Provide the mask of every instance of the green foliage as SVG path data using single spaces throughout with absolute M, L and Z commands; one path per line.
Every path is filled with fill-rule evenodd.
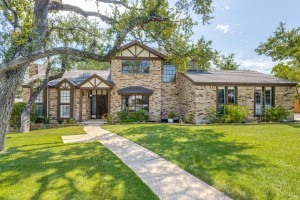
M 224 113 L 223 117 L 222 117 L 225 123 L 242 123 L 246 120 L 249 113 L 248 108 L 244 106 L 236 105 L 224 105 Z
M 207 117 L 210 123 L 216 123 L 218 118 L 218 114 L 216 109 L 215 107 L 211 107 L 206 109 Z
M 118 118 L 118 121 L 121 123 L 129 123 L 140 122 L 144 122 L 148 120 L 149 120 L 149 115 L 147 111 L 141 110 L 140 111 L 132 112 L 125 111 L 121 111 L 116 113 Z
M 168 113 L 168 118 L 170 119 L 174 119 L 177 115 L 174 111 L 172 111 Z
M 15 103 L 13 106 L 10 121 L 10 126 L 14 128 L 19 128 L 21 125 L 21 114 L 25 107 L 26 107 L 26 103 L 22 102 L 18 102 L 20 103 Z M 37 108 L 35 104 L 34 104 L 31 111 L 30 116 L 30 122 L 34 124 L 37 118 L 36 114 Z
M 238 70 L 238 69 L 240 65 L 235 61 L 235 54 L 232 53 L 230 54 L 226 57 L 225 55 L 216 56 L 215 60 L 214 58 L 214 63 L 218 69 L 223 70 Z
M 280 63 L 273 67 L 272 72 L 277 77 L 286 79 L 290 81 L 300 83 L 300 27 L 289 30 L 286 30 L 285 23 L 280 23 L 279 27 L 278 27 L 274 33 L 274 35 L 268 38 L 267 42 L 262 43 L 256 48 L 256 52 L 261 55 L 266 55 L 270 57 L 275 61 L 279 61 Z M 299 97 L 298 90 L 295 91 Z
M 183 117 L 183 119 L 185 123 L 190 123 L 191 125 L 194 121 L 193 122 L 194 117 L 192 113 L 186 113 Z
M 236 105 L 223 105 L 217 109 L 213 107 L 209 108 L 206 110 L 208 119 L 210 123 L 242 123 L 246 120 L 249 113 L 248 108 L 244 106 Z
M 281 106 L 276 106 L 278 107 L 272 107 L 268 109 L 265 110 L 265 112 L 266 120 L 269 121 L 277 122 L 281 122 L 286 119 L 287 119 L 290 114 L 289 110 Z
M 76 120 L 74 119 L 64 119 L 62 122 L 63 125 L 70 124 L 76 124 Z
M 109 125 L 113 124 L 114 120 L 114 118 L 115 118 L 113 114 L 109 113 L 106 114 L 102 116 L 102 120 L 107 122 Z

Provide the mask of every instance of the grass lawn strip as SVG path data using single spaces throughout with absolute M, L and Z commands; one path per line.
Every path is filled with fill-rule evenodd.
M 279 124 L 261 125 L 231 125 L 209 126 L 179 126 L 165 125 L 139 124 L 137 125 L 123 125 L 103 126 L 101 127 L 127 138 L 158 154 L 173 163 L 235 199 L 299 199 L 300 195 L 300 125 Z
M 125 165 L 112 153 L 98 142 L 78 144 L 63 144 L 61 138 L 62 135 L 84 134 L 83 127 L 69 127 L 34 131 L 24 134 L 8 134 L 6 143 L 7 151 L 0 154 L 0 199 L 81 199 L 158 199 L 147 186 Z

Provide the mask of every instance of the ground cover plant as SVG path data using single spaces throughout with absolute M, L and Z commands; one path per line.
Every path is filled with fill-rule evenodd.
M 65 135 L 84 134 L 83 129 L 80 125 L 75 127 L 69 127 L 40 130 L 22 134 L 8 134 L 6 151 L 0 154 L 0 199 L 20 199 L 24 200 L 29 199 L 78 199 L 82 200 L 89 199 L 158 199 L 145 184 L 126 166 L 112 153 L 98 142 L 75 144 L 63 144 L 60 136 Z
M 234 199 L 299 199 L 300 193 L 300 125 L 286 124 L 232 125 L 188 126 L 154 124 L 136 124 L 132 125 L 122 125 L 104 126 L 102 127 L 129 139 L 151 150 L 185 170 L 230 196 Z

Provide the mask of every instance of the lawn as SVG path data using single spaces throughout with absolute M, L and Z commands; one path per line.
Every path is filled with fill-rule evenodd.
M 235 199 L 300 199 L 300 125 L 279 124 L 257 125 L 227 125 L 205 126 L 188 126 L 141 124 L 139 125 L 121 125 L 103 126 L 104 128 L 127 138 L 151 150 L 180 167 Z
M 60 128 L 34 131 L 24 134 L 8 134 L 6 145 L 7 149 L 5 153 L 0 153 L 0 199 L 20 199 L 24 200 L 29 199 L 78 199 L 82 200 L 91 199 L 158 199 L 147 186 L 126 166 L 113 154 L 98 142 L 94 142 L 81 144 L 62 144 L 61 135 L 83 134 L 83 128 L 79 126 L 75 127 Z

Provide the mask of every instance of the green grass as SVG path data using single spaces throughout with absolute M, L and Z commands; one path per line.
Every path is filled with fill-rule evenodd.
M 81 144 L 63 144 L 61 137 L 63 135 L 83 134 L 83 127 L 74 127 L 60 128 L 34 131 L 24 134 L 8 134 L 6 145 L 7 149 L 5 153 L 0 153 L 0 199 L 20 199 L 24 200 L 29 199 L 78 199 L 82 200 L 91 199 L 158 199 L 147 186 L 126 166 L 113 154 L 98 142 L 94 142 Z
M 127 138 L 153 151 L 211 185 L 235 199 L 300 199 L 300 125 L 277 124 L 263 125 L 230 125 L 208 126 L 183 126 L 161 125 L 150 125 L 121 125 L 105 126 L 104 128 Z

